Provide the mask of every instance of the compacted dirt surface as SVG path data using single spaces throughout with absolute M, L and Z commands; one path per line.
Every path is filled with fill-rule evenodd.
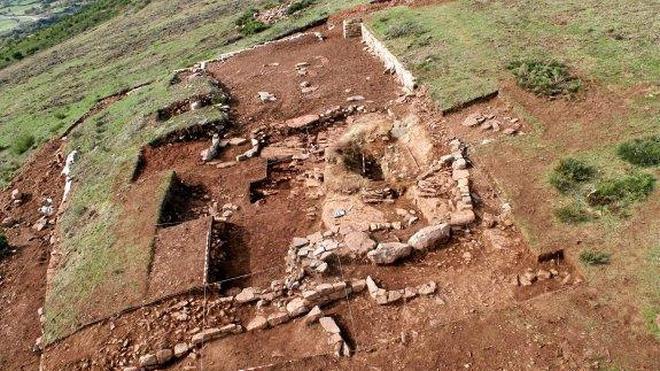
M 230 126 L 216 133 L 225 143 L 215 158 L 203 162 L 199 154 L 212 144 L 208 139 L 144 146 L 142 170 L 134 183 L 139 191 L 174 169 L 177 181 L 156 229 L 148 283 L 150 302 L 87 326 L 45 348 L 41 357 L 31 349 L 40 332 L 38 309 L 43 303 L 51 226 L 37 232 L 32 226 L 42 197 L 52 197 L 56 207 L 63 182 L 58 177 L 62 164 L 56 161 L 57 141 L 46 145 L 11 186 L 29 191 L 31 196 L 18 204 L 2 195 L 3 212 L 21 222 L 7 233 L 18 251 L 2 267 L 2 301 L 13 311 L 0 319 L 0 332 L 10 343 L 11 368 L 59 370 L 156 368 L 184 370 L 289 369 L 583 369 L 605 366 L 613 355 L 644 353 L 629 362 L 639 369 L 652 369 L 653 352 L 659 349 L 647 338 L 626 333 L 627 322 L 591 323 L 592 318 L 606 318 L 616 308 L 594 303 L 594 294 L 561 253 L 541 257 L 531 252 L 488 174 L 487 165 L 470 161 L 471 147 L 486 139 L 526 132 L 528 125 L 513 114 L 501 97 L 443 118 L 422 90 L 406 95 L 395 76 L 355 38 L 344 38 L 337 18 L 300 36 L 244 51 L 226 60 L 211 62 L 204 73 L 219 81 L 230 97 Z M 511 130 L 479 135 L 459 123 L 478 110 Z M 409 248 L 420 230 L 427 227 L 443 231 L 427 247 Z M 409 246 L 406 252 L 387 262 L 386 246 Z M 599 326 L 604 338 L 587 336 L 586 326 Z M 566 312 L 567 303 L 581 311 Z M 255 156 L 243 155 L 258 146 Z

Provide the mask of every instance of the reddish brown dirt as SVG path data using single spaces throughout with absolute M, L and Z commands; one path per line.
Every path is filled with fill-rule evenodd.
M 17 251 L 0 262 L 0 293 L 2 312 L 0 316 L 0 335 L 5 340 L 0 357 L 0 368 L 8 369 L 32 370 L 38 368 L 38 354 L 31 351 L 36 339 L 41 336 L 39 317 L 37 311 L 43 304 L 45 292 L 46 271 L 51 247 L 49 242 L 52 225 L 39 232 L 31 227 L 40 217 L 38 210 L 44 197 L 52 198 L 55 206 L 59 205 L 64 181 L 59 175 L 62 165 L 57 162 L 55 155 L 60 148 L 61 140 L 53 140 L 45 145 L 33 155 L 31 160 L 27 162 L 22 171 L 0 196 L 1 209 L 0 220 L 10 215 L 20 223 L 5 230 L 11 247 Z M 19 206 L 12 205 L 10 194 L 12 189 L 18 189 L 27 195 L 26 201 Z
M 184 292 L 204 286 L 205 249 L 210 222 L 209 218 L 200 218 L 177 225 L 159 229 L 154 242 L 154 256 L 152 266 L 149 273 L 149 283 L 147 291 L 147 300 L 150 301 L 179 292 Z
M 448 248 L 414 256 L 401 264 L 377 268 L 363 261 L 345 261 L 325 277 L 361 278 L 370 273 L 385 288 L 396 289 L 433 280 L 438 283 L 438 294 L 397 305 L 378 306 L 365 294 L 329 306 L 325 311 L 335 317 L 357 354 L 349 359 L 335 359 L 318 326 L 306 328 L 300 320 L 262 332 L 241 334 L 210 343 L 193 355 L 171 366 L 175 369 L 198 368 L 206 370 L 221 370 L 260 366 L 269 369 L 516 369 L 528 368 L 581 369 L 610 365 L 613 358 L 625 360 L 633 369 L 654 369 L 658 346 L 647 337 L 630 335 L 627 320 L 608 321 L 622 309 L 611 305 L 585 284 L 562 285 L 557 278 L 522 288 L 512 283 L 516 275 L 528 268 L 552 268 L 578 276 L 566 262 L 537 264 L 516 226 L 503 228 L 507 247 L 493 250 L 485 236 L 489 231 L 476 223 L 470 231 L 456 236 Z M 347 95 L 365 95 L 367 108 L 389 108 L 399 89 L 389 76 L 382 75 L 380 64 L 365 54 L 356 40 L 342 40 L 337 27 L 323 44 L 312 38 L 267 46 L 210 67 L 215 77 L 228 87 L 234 98 L 232 114 L 236 121 L 231 135 L 247 137 L 251 129 L 263 125 L 267 130 L 289 118 L 308 113 L 319 113 L 333 105 L 345 105 Z M 240 207 L 230 219 L 227 262 L 220 267 L 226 279 L 246 274 L 245 278 L 224 282 L 222 287 L 265 286 L 284 275 L 284 256 L 292 236 L 303 236 L 322 229 L 318 218 L 305 216 L 308 209 L 318 204 L 296 192 L 291 180 L 297 174 L 314 166 L 307 163 L 297 168 L 276 167 L 266 188 L 279 191 L 256 203 L 250 203 L 249 183 L 263 178 L 266 165 L 262 159 L 252 159 L 223 170 L 199 161 L 199 153 L 209 141 L 170 144 L 145 151 L 145 168 L 138 182 L 144 182 L 165 170 L 174 169 L 185 184 L 203 190 L 203 201 L 234 204 Z M 178 324 L 170 319 L 176 300 L 139 309 L 111 321 L 91 326 L 63 340 L 46 351 L 46 369 L 80 369 L 85 365 L 97 369 L 136 363 L 138 355 L 188 339 L 193 327 L 208 327 L 236 321 L 244 325 L 258 312 L 252 308 L 226 311 L 216 307 L 203 317 L 202 295 L 189 295 L 197 302 L 191 319 Z M 451 128 L 467 113 L 484 106 L 475 106 L 449 117 L 445 124 L 424 98 L 392 107 L 394 113 L 412 109 L 427 123 L 440 148 L 451 137 L 462 133 Z M 496 166 L 511 167 L 500 159 L 493 164 L 479 161 L 474 169 L 474 191 L 481 199 L 478 212 L 498 210 L 502 202 L 484 170 Z M 278 98 L 277 102 L 261 103 L 256 97 L 257 91 L 268 91 Z M 302 80 L 320 88 L 307 98 L 299 91 Z M 248 148 L 244 147 L 225 150 L 220 160 L 227 161 Z M 294 67 L 298 62 L 309 62 L 308 76 L 298 76 Z M 388 236 L 403 239 L 420 226 Z M 571 110 L 573 104 L 556 103 L 554 109 Z M 513 172 L 529 174 L 528 168 L 510 167 Z M 125 338 L 133 349 L 121 349 Z M 482 139 L 464 132 L 470 141 Z M 182 241 L 171 241 L 161 246 L 177 245 Z M 562 135 L 561 131 L 550 131 L 545 135 Z M 392 206 L 381 206 L 391 215 Z M 216 298 L 217 292 L 210 292 L 210 301 Z M 542 102 L 531 102 L 532 109 Z

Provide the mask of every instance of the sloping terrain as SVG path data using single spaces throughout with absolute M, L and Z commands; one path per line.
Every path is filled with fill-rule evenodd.
M 2 164 L 8 186 L 0 198 L 0 221 L 10 246 L 0 263 L 0 291 L 3 302 L 0 333 L 10 341 L 0 354 L 0 366 L 7 369 L 369 369 L 656 369 L 658 365 L 658 249 L 660 213 L 655 182 L 658 175 L 657 49 L 651 27 L 645 27 L 653 8 L 633 2 L 605 4 L 443 1 L 328 2 L 322 1 L 244 2 L 182 2 L 163 0 L 115 18 L 54 48 L 0 71 L 0 77 L 12 96 L 0 96 Z

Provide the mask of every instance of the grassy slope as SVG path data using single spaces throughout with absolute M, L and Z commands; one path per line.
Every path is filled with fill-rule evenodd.
M 568 63 L 588 84 L 587 89 L 599 89 L 613 92 L 638 91 L 625 101 L 627 115 L 612 118 L 607 122 L 587 123 L 588 118 L 562 128 L 564 135 L 554 136 L 545 135 L 556 122 L 545 122 L 514 102 L 514 109 L 533 126 L 533 132 L 525 136 L 505 140 L 477 149 L 476 156 L 504 158 L 498 165 L 505 167 L 507 158 L 546 164 L 545 174 L 535 175 L 533 186 L 522 192 L 540 192 L 539 196 L 554 195 L 555 199 L 543 205 L 551 216 L 551 207 L 569 201 L 548 188 L 547 177 L 556 159 L 571 152 L 599 166 L 602 177 L 615 176 L 629 172 L 633 167 L 614 156 L 617 143 L 632 137 L 660 132 L 660 92 L 656 84 L 660 81 L 660 47 L 657 43 L 658 23 L 653 21 L 655 11 L 650 3 L 643 1 L 527 1 L 519 0 L 481 4 L 470 1 L 458 1 L 447 4 L 414 9 L 396 8 L 374 14 L 369 23 L 376 33 L 385 38 L 391 28 L 410 22 L 419 25 L 424 32 L 386 41 L 389 47 L 405 61 L 443 109 L 474 98 L 511 78 L 505 67 L 508 62 L 520 58 L 552 58 Z M 660 290 L 657 284 L 658 226 L 657 212 L 659 204 L 657 191 L 643 204 L 634 206 L 629 212 L 633 216 L 625 218 L 607 213 L 595 222 L 574 226 L 553 225 L 553 230 L 541 230 L 523 216 L 519 220 L 529 241 L 541 251 L 547 244 L 557 245 L 547 237 L 561 234 L 567 247 L 574 243 L 573 236 L 588 235 L 582 246 L 614 252 L 614 262 L 606 269 L 592 268 L 584 269 L 587 277 L 600 279 L 602 286 L 626 282 L 626 277 L 636 277 L 638 288 L 625 293 L 613 292 L 607 293 L 623 303 L 629 300 L 640 303 L 648 324 L 657 336 L 658 330 L 653 321 L 660 308 Z M 573 146 L 568 138 L 581 134 L 586 125 L 600 125 L 607 134 L 604 140 L 583 140 L 579 147 Z M 499 181 L 505 192 L 517 186 L 514 175 Z M 659 176 L 660 172 L 654 168 L 645 170 Z
M 173 69 L 190 66 L 195 62 L 213 57 L 221 53 L 258 43 L 348 6 L 358 4 L 358 0 L 324 1 L 296 16 L 280 21 L 264 32 L 235 42 L 228 42 L 238 34 L 233 22 L 248 4 L 241 1 L 204 1 L 163 0 L 154 2 L 138 12 L 127 13 L 63 43 L 56 48 L 43 52 L 0 71 L 3 93 L 0 97 L 0 146 L 11 146 L 14 139 L 23 133 L 34 135 L 40 143 L 62 131 L 91 107 L 97 99 L 146 81 L 157 80 L 90 118 L 70 135 L 69 149 L 76 147 L 80 152 L 80 160 L 74 171 L 78 180 L 67 209 L 57 225 L 64 262 L 57 272 L 47 293 L 45 334 L 47 342 L 74 331 L 76 326 L 98 315 L 107 315 L 124 306 L 135 304 L 143 292 L 145 272 L 149 264 L 151 236 L 131 239 L 118 235 L 140 216 L 123 209 L 116 195 L 126 189 L 126 180 L 130 177 L 131 167 L 140 146 L 176 125 L 179 118 L 172 119 L 167 125 L 149 126 L 145 117 L 176 98 L 166 84 Z M 11 170 L 19 166 L 28 154 L 17 155 L 9 150 L 0 152 L 1 165 L 7 182 Z M 116 303 L 114 292 L 121 292 L 130 302 Z M 212 113 L 200 111 L 201 116 L 194 120 L 208 118 Z M 146 197 L 156 198 L 155 193 Z

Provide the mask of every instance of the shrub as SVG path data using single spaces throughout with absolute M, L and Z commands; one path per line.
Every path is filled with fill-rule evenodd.
M 19 155 L 25 152 L 31 148 L 35 144 L 35 139 L 33 135 L 29 134 L 21 134 L 16 140 L 13 145 L 12 149 L 15 154 Z
M 426 32 L 420 25 L 411 21 L 408 21 L 401 24 L 393 25 L 389 26 L 385 34 L 386 38 L 391 39 L 399 38 L 409 36 L 418 36 Z
M 624 177 L 606 180 L 599 183 L 594 191 L 589 195 L 588 200 L 591 205 L 608 206 L 615 206 L 619 207 L 624 206 L 629 203 L 642 200 L 648 196 L 654 189 L 656 179 L 652 175 L 645 173 L 635 173 Z
M 576 203 L 572 203 L 572 204 L 561 207 L 555 210 L 555 215 L 560 222 L 567 224 L 575 224 L 584 223 L 590 221 L 593 217 L 591 213 L 583 205 Z
M 580 253 L 579 258 L 581 262 L 587 265 L 604 265 L 609 263 L 611 255 L 608 253 L 589 250 L 585 250 Z
M 66 118 L 67 116 L 66 114 L 61 112 L 58 112 L 54 114 L 54 117 L 59 120 L 62 120 Z
M 635 165 L 647 167 L 660 165 L 660 135 L 655 135 L 636 139 L 620 144 L 617 151 L 620 158 Z
M 567 66 L 557 61 L 550 61 L 525 60 L 521 61 L 515 61 L 508 64 L 507 68 L 513 73 L 517 80 L 518 85 L 538 95 L 550 96 L 567 95 L 574 95 L 581 87 L 581 81 L 577 78 L 571 75 Z
M 268 25 L 256 19 L 254 15 L 258 12 L 253 8 L 249 8 L 239 17 L 235 23 L 240 29 L 240 33 L 244 36 L 248 36 L 259 33 L 269 28 Z
M 287 9 L 287 14 L 290 15 L 309 7 L 316 3 L 316 0 L 301 0 L 291 3 Z
M 550 178 L 550 183 L 562 193 L 567 193 L 577 188 L 579 184 L 593 179 L 597 173 L 595 167 L 588 164 L 583 161 L 572 158 L 561 159 L 559 164 L 555 168 Z

